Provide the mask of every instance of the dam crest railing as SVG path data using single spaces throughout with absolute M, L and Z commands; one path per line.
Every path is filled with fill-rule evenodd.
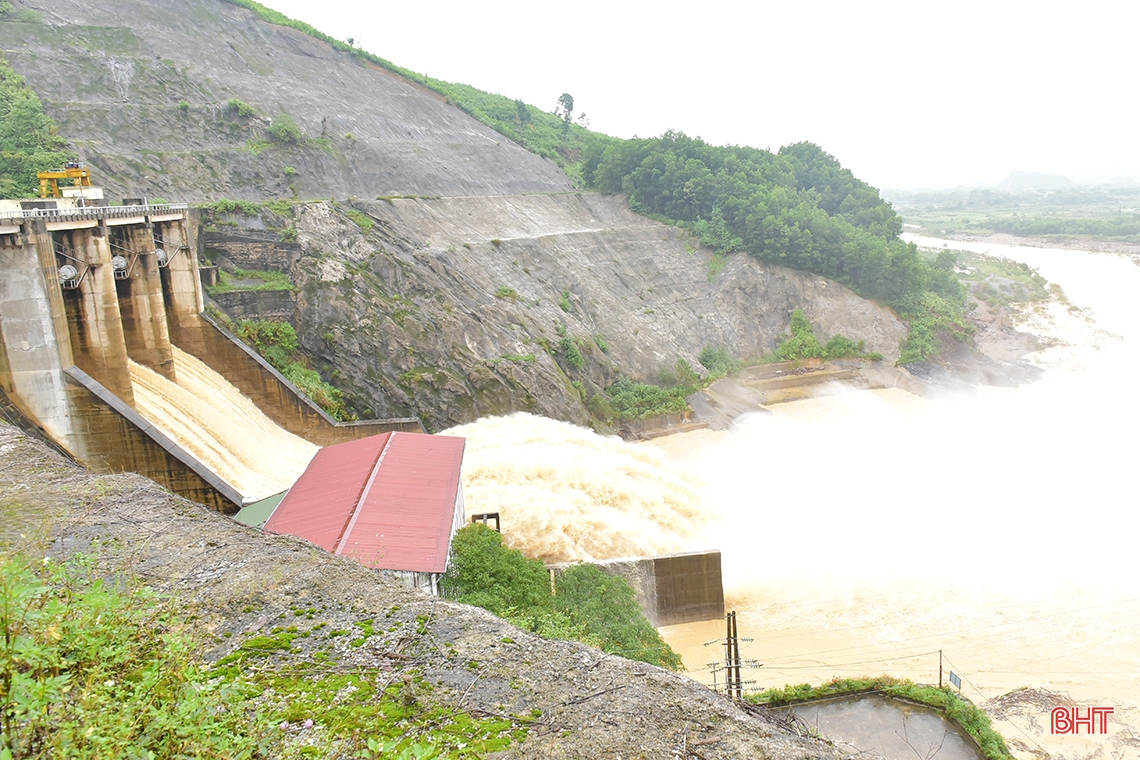
M 0 210 L 0 220 L 9 219 L 43 219 L 51 221 L 72 221 L 94 219 L 119 218 L 160 215 L 185 212 L 189 207 L 187 203 L 172 203 L 123 206 L 92 206 L 58 209 L 16 209 Z

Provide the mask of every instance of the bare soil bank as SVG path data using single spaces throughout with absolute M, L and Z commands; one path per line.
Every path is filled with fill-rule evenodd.
M 134 579 L 178 598 L 196 615 L 206 660 L 215 661 L 277 625 L 314 628 L 298 651 L 274 654 L 275 666 L 306 659 L 317 646 L 330 653 L 330 667 L 368 668 L 383 683 L 421 674 L 433 687 L 427 699 L 478 715 L 538 715 L 524 743 L 513 745 L 503 756 L 537 758 L 661 757 L 712 758 L 762 757 L 777 760 L 841 757 L 834 748 L 818 740 L 797 736 L 742 710 L 687 677 L 603 653 L 579 643 L 545 640 L 514 627 L 480 609 L 436 599 L 411 591 L 347 559 L 335 557 L 295 538 L 268 536 L 173 495 L 143 477 L 131 474 L 93 475 L 10 426 L 0 423 L 0 548 L 43 549 L 56 558 L 80 552 L 93 553 L 108 576 Z M 369 618 L 385 622 L 361 647 L 323 634 Z M 320 609 L 314 619 L 295 616 L 294 609 Z

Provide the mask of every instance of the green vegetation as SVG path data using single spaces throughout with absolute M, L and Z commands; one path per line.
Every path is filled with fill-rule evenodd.
M 243 118 L 248 118 L 256 116 L 256 111 L 254 107 L 237 98 L 231 98 L 226 102 L 225 107 L 226 110 Z
M 579 124 L 571 123 L 564 113 L 555 114 L 504 96 L 490 94 L 469 86 L 431 78 L 398 66 L 380 57 L 319 31 L 310 25 L 291 18 L 251 0 L 226 0 L 233 4 L 251 10 L 265 21 L 297 30 L 326 43 L 335 49 L 398 74 L 441 95 L 450 103 L 532 152 L 555 161 L 574 179 L 581 180 L 576 159 L 588 141 L 599 136 Z M 565 105 L 560 97 L 559 106 Z
M 565 289 L 561 291 L 559 305 L 562 311 L 566 312 L 570 312 L 572 307 L 569 298 L 569 291 Z
M 967 287 L 971 296 L 992 306 L 998 307 L 1017 303 L 1024 304 L 1044 301 L 1054 296 L 1065 298 L 1057 285 L 1050 285 L 1035 269 L 1024 263 L 1007 259 L 961 252 L 942 251 L 955 261 L 960 257 L 967 271 L 958 275 Z
M 274 663 L 270 656 L 293 653 L 292 642 L 324 627 L 299 632 L 295 626 L 246 640 L 232 655 L 211 669 L 197 658 L 210 644 L 198 638 L 187 614 L 170 600 L 123 579 L 111 584 L 82 556 L 65 565 L 16 556 L 0 558 L 0 757 L 10 760 L 45 757 L 92 758 L 202 758 L 335 757 L 478 758 L 525 739 L 527 718 L 475 717 L 455 709 L 422 704 L 431 687 L 414 674 L 397 683 L 375 670 L 331 671 L 316 662 L 293 666 Z M 307 725 L 314 729 L 302 745 L 292 736 Z
M 909 330 L 900 351 L 899 363 L 904 364 L 933 358 L 941 349 L 940 335 L 948 335 L 954 339 L 966 342 L 972 339 L 976 329 L 965 319 L 961 303 L 930 292 L 910 295 L 901 301 L 896 308 L 900 317 L 908 322 Z
M 0 55 L 0 199 L 39 197 L 39 183 L 36 172 L 62 167 L 73 158 L 52 120 L 47 116 L 37 95 L 10 66 L 6 60 Z
M 0 559 L 0 745 L 0 756 L 11 758 L 62 756 L 83 758 L 124 757 L 126 748 L 152 752 L 151 757 L 253 757 L 259 729 L 269 728 L 248 723 L 244 711 L 228 709 L 235 685 L 215 682 L 194 658 L 200 647 L 187 636 L 171 603 L 143 590 L 116 592 L 81 561 L 64 567 L 51 563 L 36 565 L 18 556 Z
M 1105 185 L 1090 188 L 1072 185 L 1049 190 L 982 189 L 911 192 L 894 191 L 892 201 L 909 222 L 917 225 L 927 234 L 968 233 L 1002 233 L 1020 236 L 1094 237 L 1140 242 L 1140 187 Z
M 308 357 L 300 352 L 298 338 L 293 327 L 288 323 L 269 320 L 242 320 L 231 326 L 237 336 L 252 347 L 304 394 L 336 420 L 349 421 L 355 419 L 347 410 L 342 392 L 324 381 L 316 370 L 311 368 Z
M 369 216 L 355 209 L 350 209 L 344 212 L 346 216 L 356 224 L 362 231 L 366 235 L 370 234 L 375 224 L 374 220 Z
M 585 362 L 576 343 L 570 336 L 564 335 L 560 340 L 560 349 L 566 360 L 569 365 L 576 370 L 581 371 L 585 368 Z
M 222 270 L 218 270 L 219 284 L 207 287 L 208 294 L 212 296 L 224 293 L 239 291 L 289 291 L 295 288 L 285 273 L 273 271 L 247 270 L 238 268 L 232 274 Z
M 243 216 L 252 217 L 259 216 L 261 212 L 261 204 L 255 201 L 247 201 L 237 200 L 221 199 L 216 201 L 201 203 L 200 207 L 218 214 L 239 214 Z
M 891 306 L 912 323 L 925 320 L 925 327 L 945 322 L 945 307 L 961 318 L 966 293 L 952 272 L 932 266 L 913 246 L 897 239 L 903 222 L 877 192 L 812 143 L 801 143 L 781 148 L 778 153 L 743 147 L 717 147 L 672 131 L 659 138 L 591 142 L 582 154 L 582 175 L 586 185 L 607 193 L 625 193 L 634 209 L 666 222 L 684 225 L 721 256 L 741 249 L 761 260 L 819 274 L 842 283 L 863 296 Z M 724 266 L 718 260 L 710 272 L 710 278 Z M 930 304 L 939 307 L 934 314 L 921 311 Z M 923 338 L 913 343 L 926 349 L 928 342 Z
M 738 371 L 740 367 L 740 363 L 733 359 L 726 349 L 706 345 L 698 358 L 699 363 L 706 368 L 711 376 L 723 377 Z
M 517 291 L 513 288 L 504 285 L 498 287 L 495 294 L 496 298 L 504 300 L 510 300 L 513 302 L 517 302 L 519 298 Z
M 772 357 L 778 361 L 795 361 L 812 358 L 825 359 L 855 358 L 866 359 L 882 359 L 881 355 L 866 352 L 863 341 L 855 341 L 838 334 L 831 337 L 824 346 L 820 344 L 814 334 L 811 323 L 800 309 L 794 309 L 790 321 L 791 336 L 779 344 Z M 924 317 L 921 313 L 916 318 Z
M 278 142 L 290 145 L 297 145 L 304 142 L 304 136 L 300 128 L 295 121 L 290 115 L 283 113 L 273 119 L 268 131 L 269 135 Z
M 548 572 L 541 561 L 527 559 L 519 552 L 504 546 L 500 534 L 482 525 L 472 524 L 460 529 L 452 543 L 451 567 L 440 582 L 445 594 L 459 601 L 485 608 L 516 625 L 547 637 L 578 640 L 614 654 L 677 670 L 682 667 L 680 659 L 646 620 L 635 602 L 632 588 L 624 579 L 606 574 L 593 565 L 578 564 L 566 569 L 556 580 L 553 595 Z
M 640 419 L 664 414 L 683 413 L 690 410 L 685 398 L 700 388 L 700 379 L 684 359 L 677 361 L 677 371 L 663 373 L 663 384 L 637 383 L 624 376 L 606 389 L 615 417 L 621 419 Z
M 834 695 L 874 690 L 889 696 L 913 700 L 934 708 L 942 712 L 946 718 L 958 724 L 978 742 L 984 756 L 988 760 L 1013 760 L 1013 756 L 999 733 L 992 729 L 989 718 L 983 711 L 950 689 L 918 685 L 908 680 L 898 679 L 886 676 L 875 678 L 851 679 L 836 679 L 815 688 L 808 684 L 791 685 L 747 697 L 752 702 L 771 706 L 791 704 Z

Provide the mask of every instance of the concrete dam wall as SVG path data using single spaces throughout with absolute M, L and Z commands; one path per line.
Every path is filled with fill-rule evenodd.
M 226 512 L 288 486 L 317 447 L 395 429 L 421 430 L 416 418 L 346 424 L 334 422 L 257 355 L 202 315 L 203 297 L 198 271 L 196 214 L 183 204 L 9 209 L 0 212 L 0 389 L 23 420 L 94 471 L 136 471 L 191 499 Z M 218 406 L 224 396 L 248 397 L 250 407 L 208 425 L 193 401 L 175 402 L 197 378 L 198 395 L 208 396 L 198 407 Z M 279 427 L 281 436 L 265 433 Z M 219 450 L 214 440 L 227 440 Z

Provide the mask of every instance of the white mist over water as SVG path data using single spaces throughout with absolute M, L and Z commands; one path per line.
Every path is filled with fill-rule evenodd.
M 509 434 L 490 419 L 453 431 L 469 437 L 464 479 L 469 511 L 503 511 L 507 542 L 534 556 L 553 556 L 546 544 L 567 545 L 569 558 L 647 553 L 674 540 L 688 549 L 721 548 L 728 609 L 737 609 L 741 635 L 755 639 L 743 652 L 765 666 L 745 675 L 757 688 L 883 674 L 937 684 L 940 663 L 962 676 L 964 695 L 978 703 L 1029 686 L 995 724 L 1023 760 L 1041 749 L 1057 757 L 1134 757 L 1128 738 L 1140 732 L 1140 577 L 1134 569 L 1140 518 L 1134 481 L 1140 401 L 1134 390 L 1140 358 L 1140 269 L 1128 256 L 951 242 L 951 247 L 1023 260 L 1062 287 L 1077 310 L 1059 304 L 1029 316 L 1030 331 L 1066 341 L 1030 357 L 1046 370 L 1040 380 L 1015 388 L 980 388 L 929 400 L 897 390 L 851 391 L 772 407 L 773 414 L 742 417 L 732 432 L 695 431 L 633 446 L 570 426 L 524 416 L 511 417 Z M 1108 736 L 1050 736 L 1048 707 L 1067 698 L 1115 708 Z M 723 620 L 661 629 L 699 681 L 712 682 L 706 666 L 719 652 L 701 645 L 725 634 Z M 683 483 L 683 499 L 652 495 L 663 483 Z M 644 460 L 630 450 L 666 451 L 669 460 Z M 614 510 L 606 494 L 638 493 Z M 630 455 L 639 463 L 635 469 L 619 464 Z M 943 241 L 918 240 L 919 245 L 941 248 Z M 662 523 L 673 526 L 658 543 Z
M 1134 480 L 1140 408 L 1134 389 L 1140 357 L 1140 310 L 1133 305 L 1140 290 L 1140 269 L 1128 257 L 1075 251 L 977 245 L 974 250 L 1026 261 L 1051 281 L 1060 283 L 1073 303 L 1088 310 L 1078 315 L 1054 307 L 1051 320 L 1036 315 L 1035 330 L 1047 329 L 1084 344 L 1056 346 L 1035 357 L 1047 370 L 1041 380 L 1015 389 L 991 388 L 903 404 L 887 393 L 837 393 L 831 397 L 773 407 L 774 415 L 752 415 L 738 421 L 735 432 L 689 446 L 683 460 L 709 483 L 709 497 L 721 519 L 708 530 L 723 550 L 728 591 L 764 590 L 781 596 L 870 592 L 950 583 L 1023 594 L 1086 583 L 1140 593 L 1132 556 L 1140 523 Z

